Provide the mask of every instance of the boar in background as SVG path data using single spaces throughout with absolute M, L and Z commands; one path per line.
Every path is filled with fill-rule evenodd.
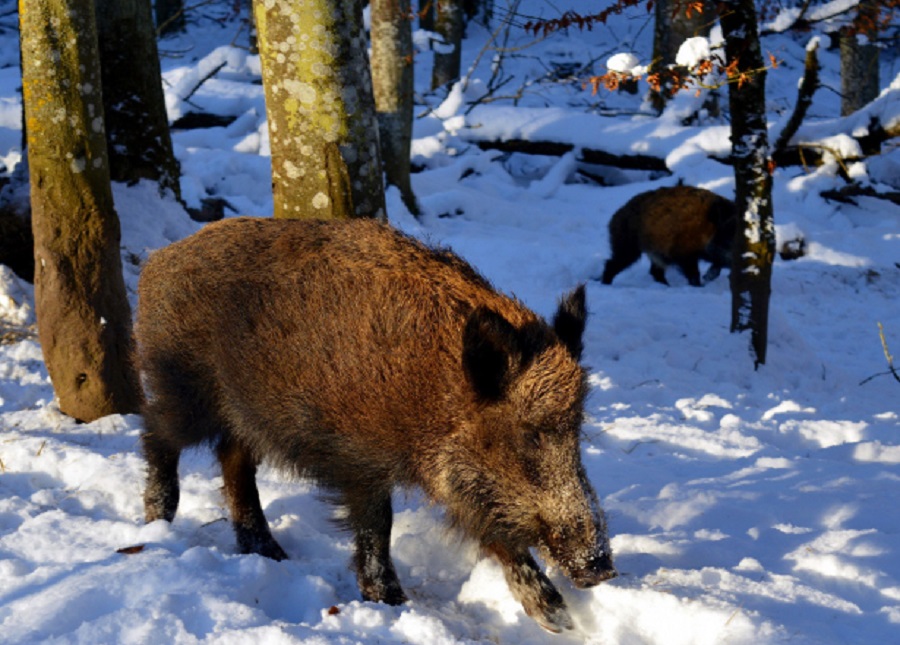
M 658 189 L 639 194 L 631 199 L 612 216 L 609 225 L 611 256 L 605 265 L 601 280 L 603 284 L 611 284 L 614 277 L 637 261 L 644 252 L 651 261 L 650 273 L 656 282 L 668 285 L 665 275 L 666 268 L 673 264 L 679 268 L 693 287 L 717 278 L 723 266 L 730 266 L 737 219 L 733 202 L 708 190 L 686 186 L 677 186 Z M 701 281 L 698 263 L 702 259 L 712 264 Z

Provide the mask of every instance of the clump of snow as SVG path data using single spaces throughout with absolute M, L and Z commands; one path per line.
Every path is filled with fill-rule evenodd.
M 712 54 L 710 42 L 706 37 L 699 36 L 689 38 L 684 41 L 680 47 L 676 55 L 676 64 L 690 69 L 695 67 L 704 61 L 712 58 Z
M 631 53 L 619 53 L 610 57 L 607 61 L 606 66 L 610 71 L 615 72 L 632 75 L 639 75 L 639 72 L 635 74 L 635 69 L 639 67 L 640 61 L 638 57 Z

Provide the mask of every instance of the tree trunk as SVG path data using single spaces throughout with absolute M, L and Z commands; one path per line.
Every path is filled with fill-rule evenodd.
M 371 0 L 371 33 L 372 49 L 371 68 L 382 155 L 387 182 L 399 189 L 405 205 L 413 215 L 419 215 L 420 209 L 412 189 L 410 175 L 410 150 L 412 137 L 413 109 L 413 56 L 410 0 Z
M 682 44 L 689 38 L 696 36 L 709 36 L 715 14 L 712 2 L 708 0 L 701 0 L 702 11 L 698 11 L 686 0 L 659 0 L 655 5 L 654 40 L 653 46 L 652 71 L 657 71 L 675 65 L 677 54 Z M 670 88 L 665 84 L 658 91 L 651 91 L 650 98 L 653 106 L 659 113 L 663 110 L 670 94 Z
M 435 45 L 434 61 L 431 87 L 435 89 L 445 86 L 459 79 L 461 67 L 461 46 L 464 29 L 463 10 L 463 0 L 435 0 L 436 4 L 435 21 L 435 32 L 443 37 L 445 43 Z
M 81 421 L 90 421 L 107 414 L 137 412 L 140 395 L 130 359 L 130 311 L 125 291 L 119 248 L 120 230 L 112 199 L 103 122 L 102 94 L 93 0 L 20 0 L 19 7 L 23 63 L 23 89 L 32 195 L 32 222 L 35 241 L 35 296 L 39 335 L 45 361 L 63 412 Z
M 727 64 L 737 66 L 729 84 L 729 101 L 731 116 L 731 136 L 736 188 L 735 201 L 743 225 L 737 226 L 731 275 L 732 307 L 731 331 L 735 332 L 750 331 L 752 349 L 757 367 L 766 361 L 768 318 L 772 265 L 776 246 L 771 193 L 772 185 L 765 113 L 765 72 L 759 41 L 755 6 L 753 0 L 730 0 L 724 3 L 720 12 Z
M 155 0 L 155 9 L 156 27 L 159 33 L 163 35 L 183 31 L 185 27 L 184 0 Z
M 355 216 L 385 217 L 384 190 L 366 38 L 363 28 L 361 4 L 356 0 L 286 0 L 282 2 L 255 0 L 254 5 L 270 137 L 274 207 L 275 218 L 339 218 Z
M 428 31 L 434 31 L 435 11 L 435 0 L 418 0 L 418 8 L 419 28 Z
M 132 183 L 144 178 L 156 181 L 162 190 L 171 190 L 180 200 L 179 166 L 173 151 L 165 104 L 155 31 L 152 25 L 150 0 L 95 0 L 102 75 L 103 98 L 111 177 L 113 181 Z
M 843 28 L 840 37 L 841 115 L 846 116 L 860 109 L 878 97 L 880 85 L 879 72 L 879 49 L 874 43 L 877 32 L 877 21 L 880 8 L 877 0 L 860 0 L 856 21 L 852 26 Z

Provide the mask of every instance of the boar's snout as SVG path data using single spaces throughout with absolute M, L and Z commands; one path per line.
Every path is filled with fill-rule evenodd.
M 592 587 L 611 579 L 617 577 L 618 574 L 614 566 L 612 559 L 609 554 L 604 553 L 589 560 L 584 567 L 571 572 L 571 579 L 575 586 L 582 589 Z

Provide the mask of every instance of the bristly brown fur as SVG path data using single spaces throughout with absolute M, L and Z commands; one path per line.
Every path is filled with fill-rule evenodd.
M 609 223 L 610 259 L 606 262 L 601 280 L 605 284 L 610 284 L 616 275 L 634 263 L 645 253 L 651 261 L 651 274 L 657 282 L 668 284 L 665 275 L 665 268 L 671 264 L 678 266 L 693 287 L 718 277 L 722 267 L 730 265 L 736 224 L 735 206 L 733 202 L 707 190 L 688 186 L 675 186 L 641 193 L 630 200 L 613 215 Z M 701 282 L 698 265 L 700 259 L 711 262 L 711 266 Z
M 145 504 L 147 521 L 173 518 L 178 504 L 177 462 L 183 448 L 205 442 L 217 447 L 240 550 L 279 559 L 286 556 L 269 532 L 255 487 L 255 467 L 262 460 L 323 485 L 347 510 L 346 524 L 356 535 L 355 567 L 365 599 L 397 604 L 405 599 L 390 558 L 391 492 L 395 486 L 420 486 L 432 500 L 446 507 L 449 521 L 501 560 L 513 590 L 537 621 L 554 632 L 570 626 L 561 597 L 538 569 L 527 549 L 540 546 L 581 587 L 615 576 L 603 514 L 581 465 L 579 439 L 586 385 L 579 359 L 586 312 L 583 286 L 564 299 L 551 326 L 520 303 L 495 291 L 472 267 L 447 250 L 435 250 L 374 221 L 324 222 L 239 218 L 208 225 L 197 234 L 152 255 L 141 275 L 136 332 L 140 369 L 148 390 L 143 441 L 149 468 Z

